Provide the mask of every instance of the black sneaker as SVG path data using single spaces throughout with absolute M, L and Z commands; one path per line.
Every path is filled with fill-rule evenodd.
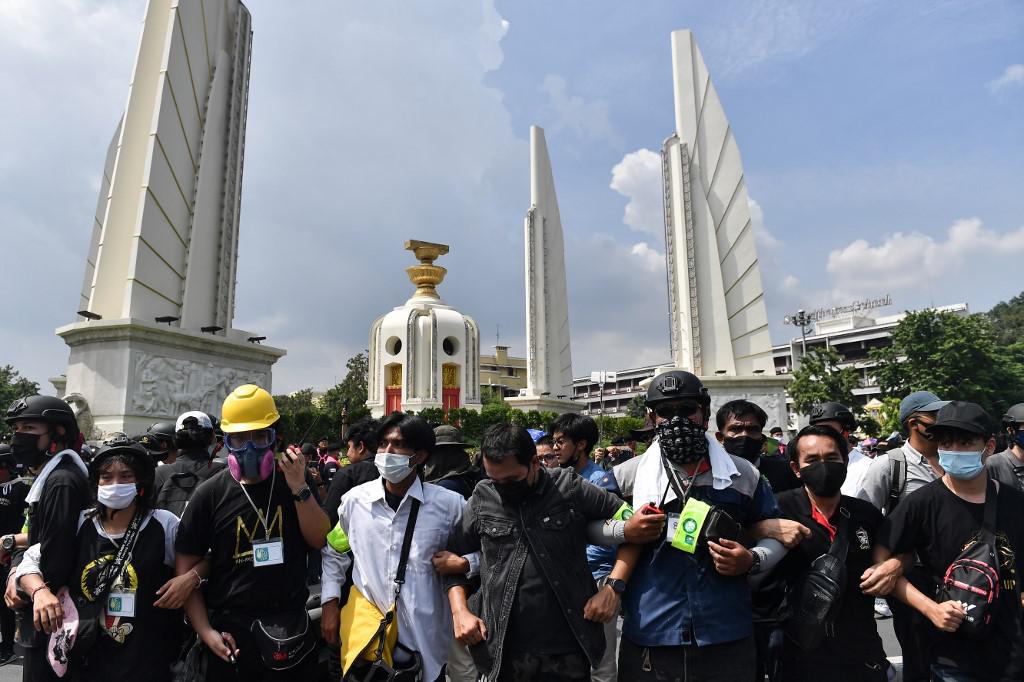
M 13 650 L 0 649 L 0 667 L 16 661 L 20 658 Z

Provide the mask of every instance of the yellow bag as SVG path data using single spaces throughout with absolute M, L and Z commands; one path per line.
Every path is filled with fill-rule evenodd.
M 352 584 L 347 602 L 340 612 L 340 655 L 343 674 L 347 674 L 352 665 L 360 658 L 370 661 L 376 661 L 381 632 L 384 636 L 382 658 L 388 666 L 393 665 L 393 651 L 397 643 L 398 635 L 398 624 L 393 607 L 385 616 L 374 603 L 367 599 L 356 586 Z

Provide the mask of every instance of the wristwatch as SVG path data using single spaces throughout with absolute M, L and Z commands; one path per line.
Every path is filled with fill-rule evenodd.
M 0 540 L 0 547 L 4 551 L 10 553 L 15 549 L 16 545 L 16 538 L 14 534 L 8 534 L 1 537 Z
M 761 565 L 761 555 L 758 551 L 749 550 L 753 558 L 752 563 L 748 571 L 748 575 L 756 575 L 760 571 Z
M 609 578 L 606 582 L 607 585 L 611 587 L 614 592 L 621 595 L 625 591 L 626 587 L 626 582 L 620 579 Z
M 309 499 L 312 495 L 312 491 L 308 485 L 302 487 L 299 492 L 293 494 L 293 499 L 298 502 L 304 502 Z

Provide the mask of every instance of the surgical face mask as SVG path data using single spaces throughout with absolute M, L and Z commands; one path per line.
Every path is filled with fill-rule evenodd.
M 42 464 L 47 453 L 46 449 L 40 447 L 40 442 L 44 436 L 23 432 L 18 432 L 12 435 L 11 446 L 11 450 L 16 461 L 24 467 L 33 468 L 37 467 Z
M 496 491 L 504 503 L 511 506 L 520 506 L 532 490 L 528 475 L 527 477 L 519 480 L 507 482 L 494 482 L 493 484 Z
M 939 449 L 938 454 L 940 466 L 953 478 L 960 480 L 972 480 L 983 471 L 983 458 L 984 450 L 978 451 L 954 451 Z
M 275 462 L 273 449 L 261 449 L 250 443 L 246 448 L 240 451 L 231 451 L 228 456 L 228 462 L 229 470 L 233 478 L 240 481 L 244 479 L 264 481 L 274 472 Z
M 820 497 L 833 497 L 839 494 L 847 475 L 847 467 L 845 462 L 823 461 L 812 463 L 800 468 L 800 480 L 811 492 Z
M 723 439 L 723 447 L 728 453 L 745 459 L 749 461 L 753 461 L 761 454 L 764 444 L 764 439 L 760 437 L 745 436 L 727 437 Z
M 375 464 L 383 479 L 392 483 L 399 483 L 409 477 L 413 473 L 413 468 L 410 464 L 411 456 L 394 453 L 377 452 L 375 456 Z
M 136 484 L 132 483 L 100 485 L 97 488 L 97 499 L 99 503 L 108 508 L 117 510 L 124 509 L 130 505 L 138 495 L 138 490 Z
M 656 427 L 661 454 L 670 461 L 677 464 L 692 464 L 700 461 L 708 455 L 709 450 L 704 427 L 684 417 L 678 415 L 659 423 Z

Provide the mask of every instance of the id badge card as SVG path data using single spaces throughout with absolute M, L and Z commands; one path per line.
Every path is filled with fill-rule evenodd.
M 131 618 L 135 617 L 135 593 L 127 592 L 110 592 L 107 597 L 106 610 L 107 617 L 122 617 Z
M 272 538 L 268 540 L 253 541 L 252 545 L 253 551 L 253 564 L 256 568 L 279 565 L 283 563 L 283 542 L 281 538 Z
M 667 520 L 666 541 L 673 547 L 691 554 L 695 553 L 701 528 L 704 524 L 711 509 L 709 505 L 701 501 L 692 498 L 687 501 L 681 514 L 669 514 Z

